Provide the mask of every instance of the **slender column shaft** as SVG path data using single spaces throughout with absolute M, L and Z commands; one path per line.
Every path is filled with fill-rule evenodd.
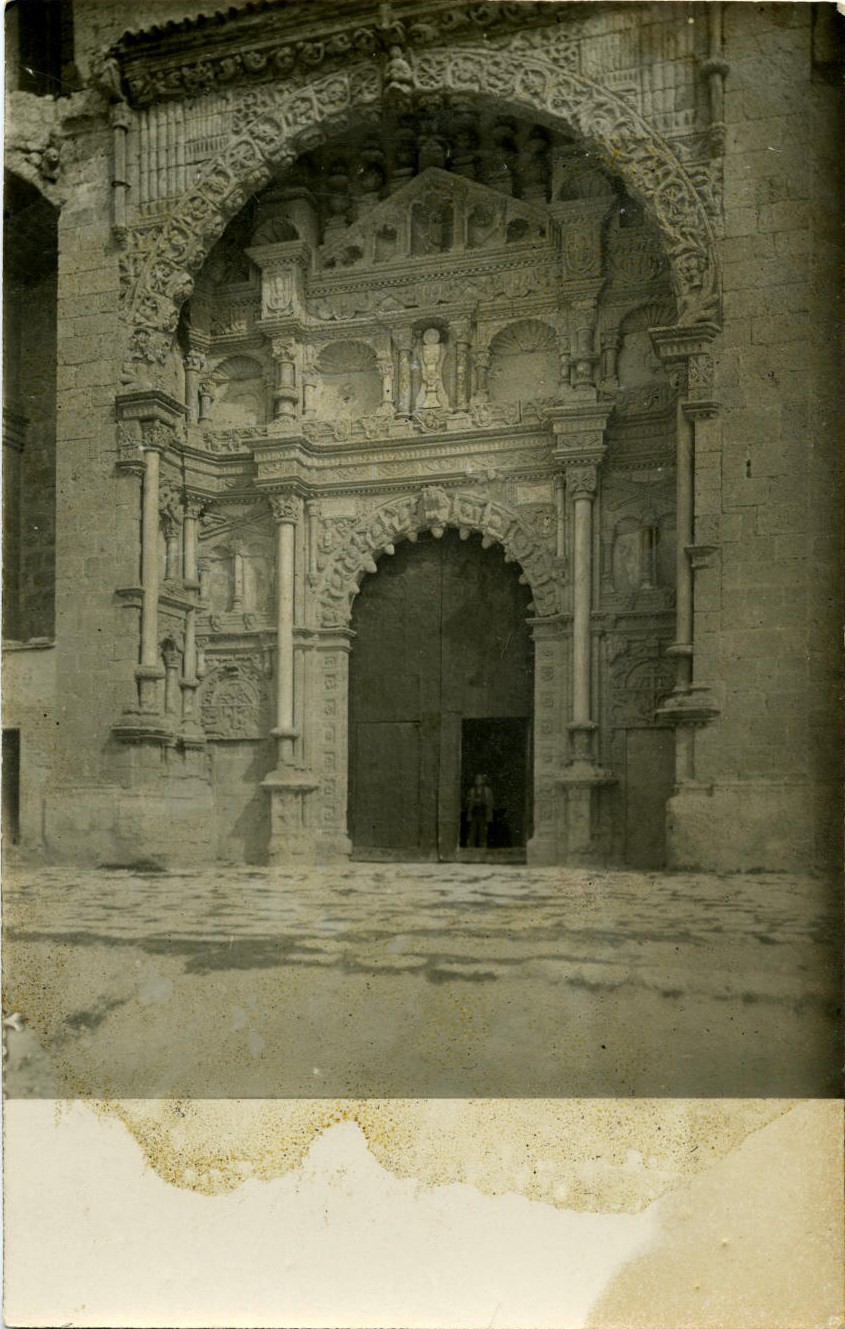
M 165 525 L 166 558 L 165 573 L 165 580 L 170 581 L 176 580 L 179 575 L 179 551 L 178 528 L 177 524 L 172 518 L 168 518 Z
M 410 414 L 411 406 L 411 358 L 410 347 L 399 347 L 398 401 L 398 413 L 405 415 Z
M 590 623 L 592 592 L 592 495 L 578 494 L 574 504 L 573 628 L 573 724 L 589 724 L 591 718 L 590 693 L 590 656 L 591 640 Z
M 145 467 L 143 481 L 142 514 L 142 585 L 143 591 L 141 621 L 141 665 L 155 669 L 158 665 L 158 602 L 160 575 L 158 543 L 159 529 L 159 495 L 160 455 L 156 449 L 146 449 L 145 454 Z
M 276 526 L 276 613 L 277 635 L 276 686 L 276 728 L 274 732 L 279 742 L 279 754 L 280 764 L 290 761 L 293 754 L 294 728 L 294 630 L 295 560 L 295 529 L 294 518 L 281 518 Z
M 565 480 L 562 474 L 555 475 L 554 485 L 556 518 L 556 554 L 559 559 L 565 557 Z
M 186 581 L 193 582 L 198 581 L 197 558 L 197 523 L 198 519 L 195 513 L 189 510 L 185 514 L 183 526 L 183 577 Z
M 112 223 L 115 233 L 124 234 L 126 227 L 126 197 L 128 186 L 127 159 L 127 138 L 129 127 L 129 110 L 123 103 L 112 107 L 113 145 L 113 177 L 112 181 L 113 201 Z
M 461 339 L 456 341 L 456 399 L 455 404 L 458 409 L 465 409 L 469 403 L 469 345 L 468 340 Z
M 692 572 L 686 548 L 693 544 L 694 501 L 693 478 L 694 456 L 694 424 L 679 405 L 678 414 L 677 480 L 676 500 L 677 520 L 676 581 L 676 644 L 680 649 L 676 655 L 677 678 L 676 685 L 679 690 L 688 688 L 691 682 L 692 612 L 693 608 L 692 589 Z
M 244 603 L 244 551 L 239 545 L 233 549 L 233 588 L 232 609 L 239 611 L 243 609 Z
M 189 722 L 193 719 L 195 691 L 198 683 L 197 674 L 196 611 L 193 607 L 186 610 L 182 681 L 182 717 L 184 722 Z

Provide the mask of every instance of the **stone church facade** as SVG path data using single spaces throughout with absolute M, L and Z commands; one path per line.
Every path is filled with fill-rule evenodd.
M 338 6 L 254 0 L 206 17 L 189 3 L 51 3 L 55 85 L 34 87 L 12 70 L 8 108 L 4 432 L 7 811 L 22 846 L 61 861 L 311 863 L 356 856 L 434 860 L 467 855 L 466 791 L 482 768 L 498 803 L 488 853 L 539 865 L 583 863 L 730 869 L 821 867 L 839 859 L 840 386 L 839 34 L 831 5 L 466 3 L 420 0 Z M 19 4 L 9 40 L 23 70 L 34 35 Z

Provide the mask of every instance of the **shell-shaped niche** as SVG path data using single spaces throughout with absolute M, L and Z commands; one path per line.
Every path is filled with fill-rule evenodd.
M 382 401 L 382 382 L 373 348 L 364 342 L 340 341 L 324 346 L 317 359 L 316 366 L 318 375 L 316 409 L 319 417 L 334 420 L 339 418 L 348 419 L 372 414 Z
M 523 320 L 506 326 L 492 341 L 490 351 L 489 391 L 491 400 L 497 403 L 505 403 L 523 400 L 549 398 L 557 395 L 559 375 L 559 354 L 554 329 L 539 320 Z
M 216 428 L 237 429 L 261 425 L 267 422 L 267 391 L 263 369 L 259 362 L 247 356 L 235 356 L 223 361 L 215 371 L 214 377 L 217 386 L 214 396 L 211 414 L 211 423 Z

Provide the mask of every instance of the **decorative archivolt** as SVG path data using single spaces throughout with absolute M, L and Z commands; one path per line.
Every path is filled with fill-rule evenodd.
M 481 532 L 485 548 L 495 543 L 503 548 L 506 560 L 518 562 L 532 593 L 534 612 L 541 617 L 559 612 L 559 567 L 551 552 L 513 509 L 476 491 L 448 491 L 432 485 L 415 494 L 403 495 L 374 510 L 352 528 L 341 548 L 322 573 L 317 593 L 321 626 L 338 626 L 349 622 L 353 601 L 365 574 L 377 571 L 377 558 L 383 554 L 392 554 L 395 544 L 404 539 L 414 540 L 421 531 L 429 530 L 438 537 L 448 528 L 457 528 L 464 538 L 472 532 Z
M 656 222 L 670 263 L 681 323 L 689 325 L 718 317 L 718 276 L 712 228 L 705 201 L 675 152 L 621 97 L 598 83 L 557 65 L 532 51 L 463 47 L 407 54 L 408 96 L 430 98 L 455 96 L 495 103 L 499 110 L 530 114 L 551 127 L 575 133 L 625 184 Z M 292 90 L 277 84 L 270 100 L 209 164 L 182 195 L 169 219 L 145 241 L 146 251 L 127 257 L 124 297 L 129 322 L 129 355 L 134 360 L 165 363 L 179 311 L 209 250 L 230 221 L 279 170 L 359 118 L 377 115 L 387 91 L 385 71 L 366 60 Z

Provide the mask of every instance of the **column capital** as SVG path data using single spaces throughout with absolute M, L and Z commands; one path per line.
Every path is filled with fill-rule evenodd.
M 595 499 L 598 487 L 598 462 L 580 462 L 567 467 L 565 472 L 567 489 L 574 500 L 585 499 L 591 502 Z
M 272 355 L 274 360 L 284 362 L 291 362 L 295 361 L 297 349 L 297 337 L 292 331 L 287 333 L 268 334 L 268 339 Z
M 184 507 L 184 513 L 187 518 L 197 520 L 209 509 L 212 504 L 212 500 L 196 492 L 185 490 L 183 501 Z
M 650 329 L 650 336 L 657 355 L 666 364 L 687 360 L 692 356 L 706 352 L 715 338 L 719 335 L 720 329 L 716 323 L 700 323 L 682 326 L 657 327 Z
M 187 413 L 187 408 L 184 403 L 157 389 L 148 389 L 117 394 L 115 402 L 117 419 L 120 424 L 132 421 L 140 421 L 144 427 L 154 423 L 166 425 L 174 434 L 181 429 Z
M 290 488 L 267 495 L 274 521 L 278 525 L 288 524 L 295 525 L 302 519 L 303 501 L 299 494 Z
M 172 425 L 163 421 L 154 419 L 141 421 L 141 443 L 142 451 L 164 453 L 176 444 L 176 432 Z
M 612 409 L 612 405 L 593 403 L 552 406 L 547 413 L 555 438 L 554 462 L 558 467 L 563 468 L 569 484 L 569 469 L 574 466 L 591 466 L 595 469 L 602 465 L 607 449 L 605 439 L 606 424 Z

